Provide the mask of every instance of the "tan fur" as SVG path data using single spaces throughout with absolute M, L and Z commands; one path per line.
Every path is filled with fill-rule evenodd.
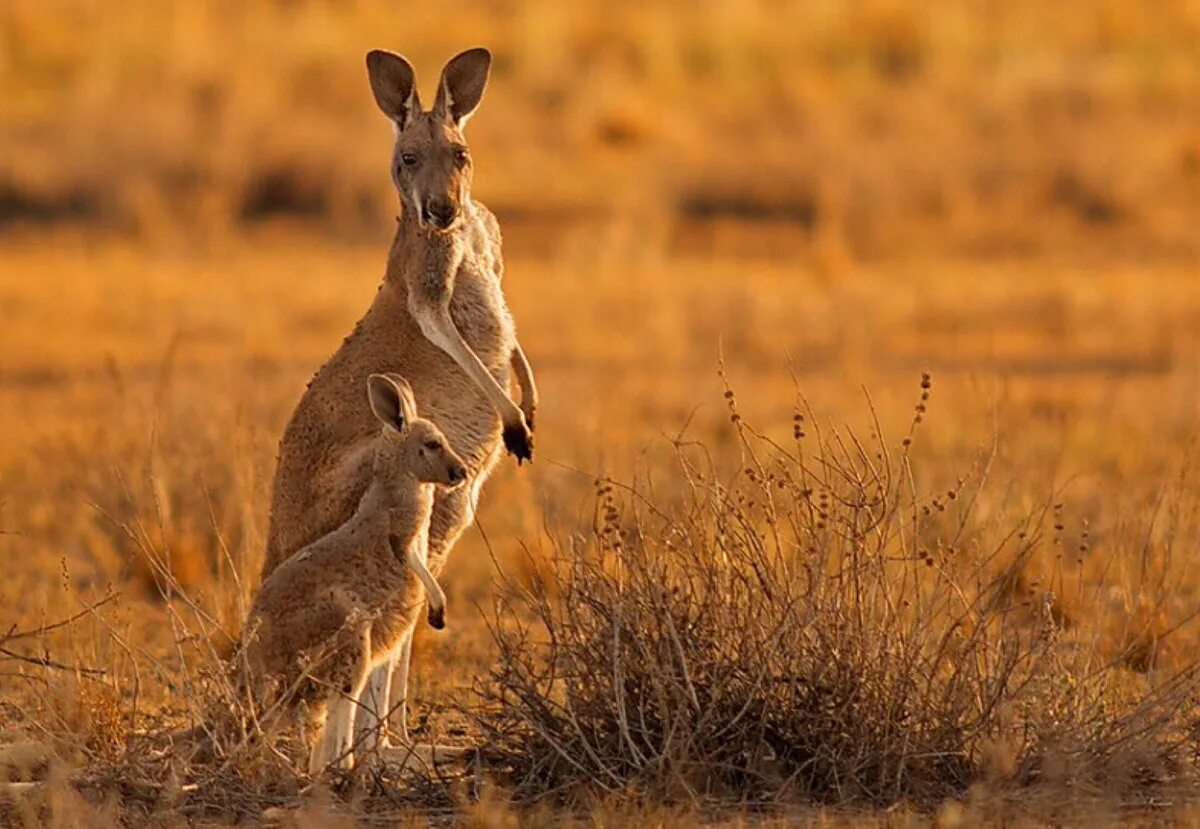
M 454 486 L 466 480 L 465 464 L 450 448 L 442 432 L 428 420 L 415 418 L 410 394 L 400 378 L 372 375 L 372 411 L 384 425 L 373 441 L 370 483 L 350 519 L 288 559 L 263 583 L 248 617 L 244 647 L 245 682 L 262 704 L 292 689 L 291 702 L 306 701 L 319 736 L 315 738 L 309 771 L 315 774 L 331 762 L 349 763 L 354 710 L 371 668 L 390 659 L 413 629 L 423 599 L 420 582 L 428 577 L 431 624 L 441 627 L 445 596 L 424 570 L 428 529 L 436 486 Z M 388 407 L 393 389 L 402 406 Z
M 421 413 L 439 426 L 468 466 L 473 485 L 489 473 L 499 457 L 501 422 L 490 403 L 447 354 L 425 338 L 409 311 L 407 275 L 415 269 L 421 246 L 415 245 L 403 220 L 389 259 L 387 276 L 368 312 L 332 358 L 318 371 L 297 407 L 281 441 L 273 495 L 264 578 L 295 551 L 339 525 L 352 512 L 368 482 L 369 456 L 363 451 L 373 438 L 374 426 L 369 410 L 354 392 L 370 372 L 398 372 L 408 378 Z M 467 255 L 460 266 L 450 304 L 450 316 L 497 382 L 507 383 L 514 339 L 513 326 L 497 282 L 476 255 Z M 467 491 L 455 491 L 438 495 L 430 538 L 431 552 L 438 563 L 470 518 Z
M 430 555 L 439 568 L 460 532 L 471 521 L 472 498 L 499 458 L 502 425 L 521 432 L 528 443 L 528 426 L 536 407 L 536 390 L 500 286 L 503 270 L 499 225 L 485 206 L 469 198 L 470 168 L 447 167 L 443 157 L 439 163 L 446 182 L 437 197 L 454 201 L 458 217 L 447 233 L 427 227 L 406 194 L 411 188 L 398 181 L 403 210 L 389 256 L 385 278 L 371 307 L 332 357 L 313 377 L 282 437 L 274 483 L 264 578 L 292 553 L 341 524 L 350 515 L 366 487 L 369 468 L 362 450 L 373 437 L 374 425 L 356 390 L 370 372 L 399 372 L 408 379 L 421 412 L 440 427 L 470 468 L 471 482 L 468 489 L 436 496 L 430 536 Z M 449 322 L 498 388 L 507 390 L 514 365 L 522 394 L 521 406 L 499 412 L 493 400 L 456 360 L 423 332 L 430 324 L 421 311 L 444 307 Z M 428 157 L 465 143 L 459 128 L 438 113 L 434 111 L 410 113 L 397 137 L 394 159 L 414 149 Z M 415 88 L 399 100 L 416 102 Z
M 370 481 L 370 444 L 377 428 L 358 391 L 370 372 L 398 372 L 408 379 L 422 414 L 438 425 L 469 469 L 468 486 L 435 494 L 428 538 L 429 567 L 439 574 L 450 549 L 472 519 L 479 490 L 500 457 L 502 433 L 519 458 L 531 454 L 536 388 L 501 289 L 502 266 L 500 229 L 492 213 L 470 197 L 472 162 L 460 155 L 466 144 L 461 129 L 482 94 L 487 69 L 486 52 L 473 49 L 448 63 L 433 111 L 421 111 L 411 67 L 400 57 L 374 51 L 367 59 L 376 101 L 398 128 L 392 166 L 402 208 L 383 283 L 371 306 L 339 349 L 311 380 L 281 439 L 273 490 L 263 579 L 268 578 L 290 555 L 342 525 L 353 513 Z M 382 668 L 372 680 L 373 715 L 395 709 L 394 729 L 406 740 L 404 696 L 410 638 L 396 661 L 397 689 L 387 689 L 391 668 Z M 454 209 L 451 223 L 445 228 L 429 225 L 420 208 L 434 200 Z M 518 409 L 506 395 L 514 371 L 523 396 Z M 452 356 L 444 346 L 457 335 L 465 349 Z M 418 154 L 422 162 L 405 172 L 404 153 Z M 469 374 L 462 364 L 476 360 L 483 376 Z M 451 76 L 459 86 L 448 92 Z M 389 694 L 399 705 L 388 705 Z

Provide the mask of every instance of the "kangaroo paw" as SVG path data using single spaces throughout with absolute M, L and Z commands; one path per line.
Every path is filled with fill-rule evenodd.
M 433 628 L 439 630 L 444 629 L 445 625 L 445 610 L 444 606 L 437 607 L 429 606 L 427 616 L 429 625 Z
M 517 458 L 518 464 L 526 460 L 532 461 L 533 449 L 533 435 L 524 422 L 504 426 L 503 439 L 506 450 Z

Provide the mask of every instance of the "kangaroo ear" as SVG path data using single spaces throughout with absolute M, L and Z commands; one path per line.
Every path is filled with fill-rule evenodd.
M 413 406 L 411 389 L 406 381 L 397 375 L 379 374 L 371 374 L 368 379 L 368 398 L 372 412 L 380 423 L 401 433 L 407 429 L 415 415 Z
M 414 395 L 410 384 L 404 377 L 396 373 L 389 373 L 384 375 L 394 383 L 399 392 L 399 399 L 402 413 L 406 423 L 410 423 L 417 418 L 417 409 Z
M 402 131 L 413 115 L 421 110 L 413 68 L 405 58 L 385 50 L 373 50 L 365 56 L 371 89 L 379 107 Z
M 480 103 L 488 78 L 491 60 L 491 53 L 485 48 L 474 48 L 461 53 L 448 62 L 442 73 L 435 101 L 434 112 L 448 118 L 461 130 Z

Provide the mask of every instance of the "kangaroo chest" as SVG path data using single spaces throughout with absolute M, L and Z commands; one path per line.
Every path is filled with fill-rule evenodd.
M 506 365 L 515 339 L 515 326 L 498 281 L 476 255 L 468 255 L 457 272 L 450 302 L 450 316 L 462 336 L 489 369 L 497 370 Z

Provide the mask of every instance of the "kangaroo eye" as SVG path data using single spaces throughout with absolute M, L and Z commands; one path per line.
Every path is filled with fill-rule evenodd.
M 412 153 L 401 153 L 401 159 L 403 166 L 413 166 L 417 164 L 418 160 L 417 154 Z
M 466 164 L 469 159 L 468 151 L 464 148 L 455 149 L 454 157 L 457 164 L 461 166 Z
M 431 451 L 435 451 L 440 449 L 440 443 L 436 441 L 429 441 L 425 443 L 425 447 Z

